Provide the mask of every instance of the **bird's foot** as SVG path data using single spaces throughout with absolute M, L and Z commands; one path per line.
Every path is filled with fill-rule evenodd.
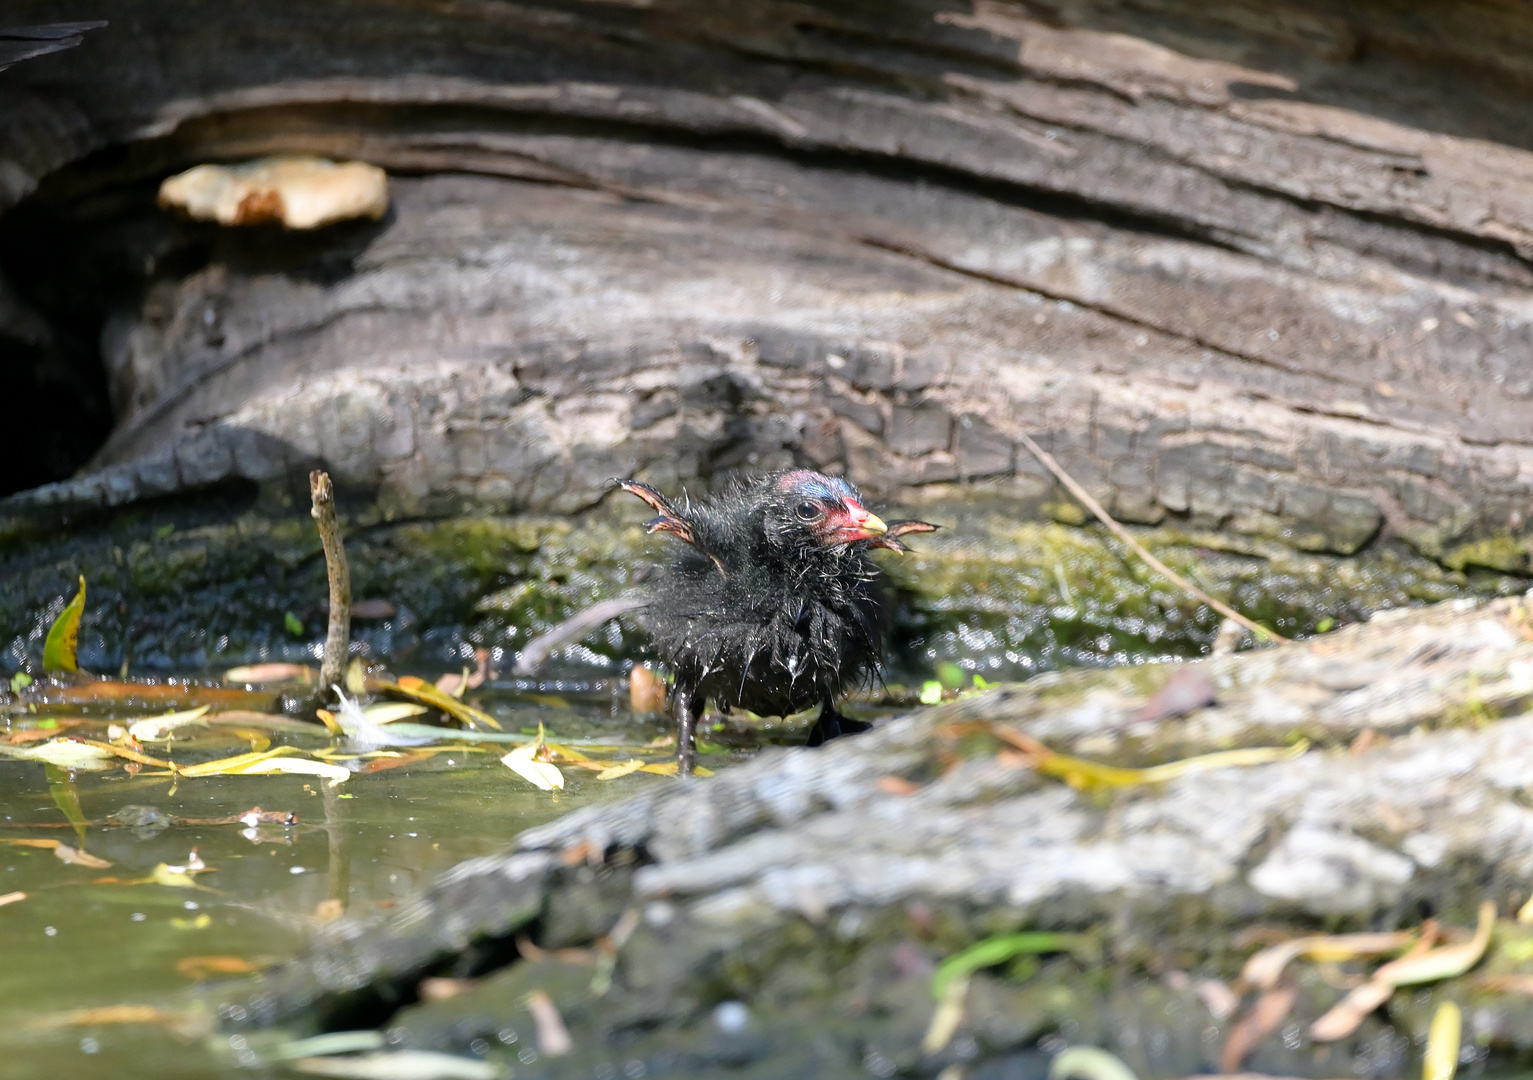
M 811 729 L 806 745 L 812 747 L 819 746 L 831 739 L 846 735 L 862 732 L 871 729 L 872 724 L 844 716 L 831 708 L 825 707 Z

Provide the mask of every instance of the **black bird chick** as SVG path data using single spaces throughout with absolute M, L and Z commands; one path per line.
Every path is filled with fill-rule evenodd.
M 886 524 L 863 506 L 860 492 L 846 481 L 798 468 L 735 484 L 706 500 L 677 509 L 651 487 L 628 479 L 616 483 L 649 504 L 659 515 L 647 524 L 649 532 L 668 532 L 687 544 L 650 589 L 649 605 L 639 619 L 651 635 L 659 658 L 675 673 L 674 704 L 679 727 L 678 758 L 682 773 L 693 771 L 695 726 L 709 700 L 718 707 L 779 716 L 821 705 L 821 713 L 810 734 L 809 745 L 870 726 L 840 715 L 835 702 L 845 691 L 872 678 L 881 662 L 888 619 L 878 568 L 867 555 L 872 547 L 907 550 L 897 537 L 937 527 L 913 520 Z

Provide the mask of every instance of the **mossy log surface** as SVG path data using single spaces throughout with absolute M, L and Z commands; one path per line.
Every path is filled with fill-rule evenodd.
M 1400 1075 L 1438 1000 L 1462 1001 L 1477 1054 L 1514 1055 L 1533 1049 L 1533 1001 L 1489 989 L 1480 975 L 1516 971 L 1528 955 L 1529 931 L 1509 918 L 1528 897 L 1533 873 L 1533 712 L 1533 604 L 1515 598 L 1395 613 L 1311 641 L 1203 661 L 1192 667 L 1212 685 L 1218 704 L 1152 722 L 1141 713 L 1151 693 L 1187 665 L 1051 675 L 913 714 L 817 750 L 777 749 L 706 781 L 684 781 L 616 804 L 587 808 L 519 836 L 514 852 L 464 863 L 381 925 L 347 922 L 325 929 L 309 955 L 254 982 L 224 988 L 217 1000 L 225 1023 L 245 1030 L 280 1023 L 311 1029 L 383 1024 L 388 1045 L 516 1060 L 517 1076 L 577 1077 L 630 1061 L 691 1076 L 729 1067 L 748 1077 L 930 1075 L 961 1062 L 976 1076 L 1032 1076 L 1062 1043 L 1098 1043 L 1120 1054 L 1146 1077 L 1213 1071 L 1235 1018 L 1198 987 L 1204 979 L 1232 981 L 1252 946 L 1236 933 L 1254 923 L 1293 931 L 1411 927 L 1427 914 L 1466 927 L 1486 898 L 1503 912 L 1488 957 L 1470 977 L 1400 991 L 1349 1038 L 1323 1048 L 1301 1033 L 1345 992 L 1323 967 L 1299 964 L 1290 1030 L 1266 1038 L 1246 1064 L 1280 1076 Z M 1316 746 L 1292 760 L 1192 774 L 1156 786 L 1078 791 L 1023 764 L 986 731 L 1001 723 L 1065 749 L 1134 764 L 1308 734 Z M 919 1049 L 934 1007 L 930 987 L 934 961 L 991 934 L 1055 928 L 1092 934 L 1100 955 L 1050 956 L 1030 972 L 976 974 L 956 1036 L 938 1053 Z M 534 988 L 550 993 L 576 1037 L 569 1057 L 540 1057 L 524 998 Z M 492 971 L 454 999 L 399 1009 L 426 971 L 470 974 Z
M 55 533 L 26 529 L 0 540 L 0 670 L 37 669 L 47 628 L 83 573 L 90 586 L 79 644 L 86 670 L 184 676 L 262 660 L 313 661 L 326 623 L 324 561 L 305 495 L 296 485 L 269 498 L 188 497 L 93 515 Z M 1040 670 L 1201 654 L 1219 631 L 1217 616 L 1148 571 L 1101 530 L 1031 520 L 1023 503 L 960 492 L 907 504 L 904 511 L 945 525 L 908 556 L 879 556 L 896 598 L 892 678 L 925 678 L 944 660 L 993 678 L 1019 678 Z M 353 648 L 379 661 L 429 669 L 455 668 L 479 648 L 504 673 L 531 639 L 592 603 L 633 593 L 647 570 L 670 554 L 665 540 L 642 533 L 643 507 L 618 504 L 572 521 L 540 514 L 387 520 L 362 496 L 342 517 L 356 600 L 374 601 L 374 613 L 354 625 Z M 1353 557 L 1297 552 L 1280 543 L 1162 527 L 1139 533 L 1173 567 L 1193 575 L 1244 612 L 1289 636 L 1358 620 L 1377 610 L 1469 595 L 1505 595 L 1527 589 L 1527 578 L 1479 568 L 1453 570 L 1395 543 Z M 646 641 L 632 622 L 618 619 L 555 655 L 589 677 L 616 673 L 646 654 Z

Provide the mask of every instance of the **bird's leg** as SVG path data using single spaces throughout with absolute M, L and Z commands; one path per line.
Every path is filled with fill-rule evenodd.
M 873 726 L 869 723 L 847 717 L 839 713 L 833 700 L 828 697 L 823 701 L 821 712 L 810 732 L 807 745 L 811 747 L 819 746 L 831 739 L 868 730 Z
M 678 691 L 675 696 L 675 705 L 678 724 L 678 771 L 680 775 L 687 776 L 694 774 L 695 756 L 695 732 L 697 723 L 703 714 L 705 699 L 700 695 L 695 696 L 685 691 Z

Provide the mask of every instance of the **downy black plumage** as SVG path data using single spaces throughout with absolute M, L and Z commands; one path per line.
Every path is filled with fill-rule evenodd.
M 678 752 L 682 772 L 693 769 L 695 723 L 709 700 L 724 709 L 743 708 L 762 715 L 786 715 L 820 704 L 821 714 L 810 734 L 810 746 L 869 725 L 839 715 L 835 701 L 846 691 L 872 678 L 882 659 L 888 616 L 878 568 L 867 555 L 872 546 L 906 551 L 898 536 L 937 528 L 914 520 L 886 524 L 864 508 L 858 490 L 845 481 L 799 468 L 733 484 L 709 499 L 675 508 L 654 489 L 629 479 L 616 482 L 658 512 L 647 529 L 671 534 L 687 544 L 649 590 L 649 606 L 639 618 L 652 637 L 659 658 L 675 673 L 674 706 L 679 727 Z

